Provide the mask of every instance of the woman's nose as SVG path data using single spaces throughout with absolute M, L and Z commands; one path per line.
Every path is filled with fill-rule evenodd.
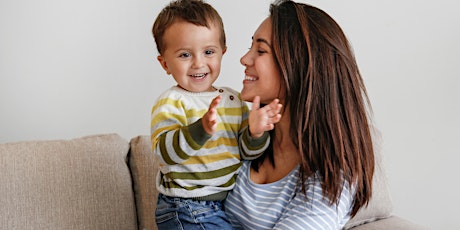
M 249 50 L 247 53 L 240 58 L 240 62 L 243 66 L 247 66 L 251 65 L 251 59 L 249 54 Z

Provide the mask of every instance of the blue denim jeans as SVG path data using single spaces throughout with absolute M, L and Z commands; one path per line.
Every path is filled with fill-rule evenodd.
M 166 196 L 162 194 L 159 194 L 156 211 L 155 213 L 158 229 L 163 230 L 171 230 L 175 229 L 180 230 L 207 230 L 212 229 L 227 230 L 231 230 L 232 228 L 231 224 L 224 212 L 222 201 L 201 201 L 190 199 Z

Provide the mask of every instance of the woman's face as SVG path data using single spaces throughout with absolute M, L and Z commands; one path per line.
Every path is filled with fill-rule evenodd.
M 261 24 L 254 34 L 250 50 L 240 59 L 241 64 L 245 67 L 245 78 L 243 82 L 243 88 L 241 94 L 243 100 L 252 102 L 255 96 L 260 96 L 261 100 L 261 103 L 266 104 L 270 103 L 274 99 L 278 97 L 283 104 L 284 94 L 284 90 L 282 90 L 279 71 L 276 66 L 273 52 L 271 42 L 272 35 L 271 22 L 269 18 L 266 18 Z

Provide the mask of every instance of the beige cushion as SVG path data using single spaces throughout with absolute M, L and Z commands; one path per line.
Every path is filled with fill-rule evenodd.
M 369 223 L 355 227 L 353 230 L 428 230 L 428 228 L 421 226 L 410 221 L 397 216 L 391 216 L 391 217 L 379 220 Z
M 34 141 L 14 143 L 0 144 L 0 229 L 6 229 L 112 229 L 137 229 L 136 213 L 130 173 L 127 164 L 128 142 L 116 134 L 91 136 L 69 140 Z
M 344 229 L 349 229 L 355 226 L 374 221 L 380 219 L 386 218 L 390 216 L 393 208 L 389 190 L 388 185 L 388 180 L 386 176 L 383 159 L 382 152 L 382 141 L 381 134 L 375 129 L 373 137 L 374 139 L 375 169 L 373 179 L 373 190 L 371 199 L 367 207 L 361 209 L 354 218 L 353 218 L 345 225 Z
M 159 166 L 157 161 L 155 161 L 151 149 L 151 142 L 149 136 L 139 136 L 131 139 L 131 148 L 129 160 L 129 164 L 132 172 L 136 202 L 138 213 L 138 217 L 139 229 L 146 229 L 150 230 L 152 229 L 156 230 L 157 228 L 155 220 L 155 209 L 157 200 L 158 192 L 155 185 L 156 174 L 159 170 Z

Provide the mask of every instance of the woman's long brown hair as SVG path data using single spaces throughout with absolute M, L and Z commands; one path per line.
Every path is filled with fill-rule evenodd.
M 284 0 L 280 0 L 270 6 L 270 17 L 272 24 L 272 44 L 276 62 L 286 90 L 285 107 L 290 110 L 290 135 L 302 156 L 301 169 L 301 178 L 303 182 L 309 177 L 317 177 L 321 182 L 324 196 L 328 198 L 331 204 L 338 203 L 344 185 L 354 186 L 355 191 L 351 216 L 355 216 L 359 209 L 368 203 L 372 192 L 372 180 L 374 169 L 374 153 L 369 121 L 371 110 L 368 96 L 351 47 L 344 33 L 337 23 L 325 12 L 315 7 L 305 4 Z M 274 166 L 273 156 L 268 156 L 271 160 Z M 301 190 L 306 191 L 304 182 Z

